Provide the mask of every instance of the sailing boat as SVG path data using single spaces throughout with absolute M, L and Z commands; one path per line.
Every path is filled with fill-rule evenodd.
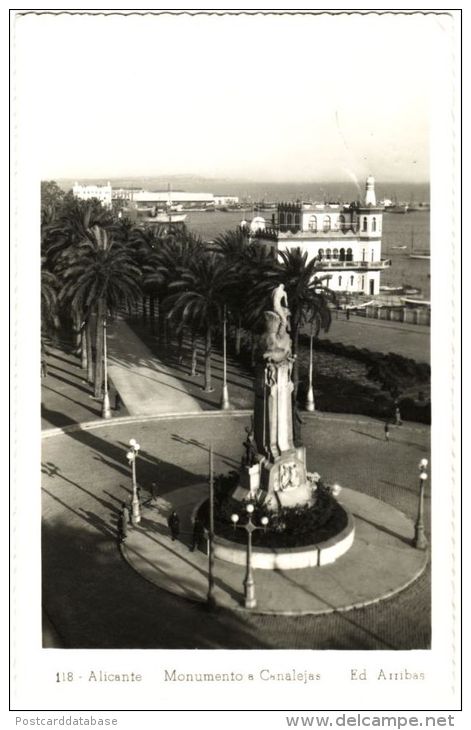
M 171 193 L 171 188 L 169 183 L 168 188 L 168 200 L 166 203 L 166 212 L 158 213 L 155 218 L 155 222 L 162 223 L 170 224 L 179 223 L 183 223 L 186 219 L 186 214 L 177 213 L 173 212 L 177 208 L 172 204 Z

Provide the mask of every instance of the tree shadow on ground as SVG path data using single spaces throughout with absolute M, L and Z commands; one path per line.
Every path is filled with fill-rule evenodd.
M 99 524 L 83 516 L 83 528 L 70 525 L 60 519 L 46 522 L 43 527 L 43 602 L 51 622 L 61 637 L 64 648 L 127 649 L 163 648 L 174 649 L 231 649 L 270 648 L 270 642 L 263 639 L 255 626 L 248 624 L 243 614 L 235 614 L 223 611 L 209 612 L 206 607 L 172 595 L 147 582 L 132 569 L 122 557 L 114 541 L 101 530 Z

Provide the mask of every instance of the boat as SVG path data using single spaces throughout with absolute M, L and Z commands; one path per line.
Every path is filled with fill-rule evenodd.
M 430 253 L 425 252 L 421 252 L 411 253 L 409 256 L 410 259 L 431 260 L 429 259 L 431 258 Z
M 411 251 L 408 257 L 411 259 L 430 260 L 430 252 L 422 250 L 414 250 L 414 231 L 412 228 L 411 235 Z
M 409 205 L 406 204 L 402 205 L 397 205 L 389 206 L 385 208 L 385 211 L 389 213 L 402 214 L 404 214 L 408 212 L 408 206 Z
M 415 305 L 415 306 L 419 305 L 426 306 L 430 307 L 431 303 L 432 302 L 420 299 L 415 299 L 407 297 L 401 297 L 401 301 L 406 304 L 409 305 Z

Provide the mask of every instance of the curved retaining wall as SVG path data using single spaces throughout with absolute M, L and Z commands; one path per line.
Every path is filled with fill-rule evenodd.
M 284 570 L 323 566 L 332 563 L 349 550 L 354 541 L 355 529 L 353 517 L 347 512 L 348 520 L 346 527 L 337 535 L 324 542 L 315 545 L 296 548 L 281 548 L 277 549 L 265 548 L 252 548 L 252 568 L 271 570 L 277 569 Z M 240 565 L 247 565 L 246 548 L 243 544 L 234 543 L 216 536 L 214 540 L 214 551 L 215 557 L 228 562 Z

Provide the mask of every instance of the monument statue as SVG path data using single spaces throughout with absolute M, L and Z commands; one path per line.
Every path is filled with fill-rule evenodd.
M 288 298 L 284 287 L 282 283 L 272 291 L 272 310 L 264 312 L 264 330 L 259 340 L 254 388 L 255 396 L 253 430 L 246 429 L 248 435 L 244 445 L 246 451 L 241 472 L 240 486 L 234 491 L 234 497 L 243 499 L 252 498 L 262 499 L 271 509 L 277 509 L 281 506 L 306 503 L 312 501 L 312 492 L 307 481 L 305 449 L 293 436 L 293 391 L 292 372 L 294 360 L 290 335 Z

